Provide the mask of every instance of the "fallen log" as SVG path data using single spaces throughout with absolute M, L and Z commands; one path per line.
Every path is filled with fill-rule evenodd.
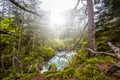
M 120 59 L 120 48 L 119 48 L 115 46 L 110 42 L 108 42 L 108 44 L 114 52 L 118 59 Z
M 118 70 L 120 70 L 120 60 L 117 64 L 108 69 L 107 74 L 106 72 L 106 76 L 110 76 Z

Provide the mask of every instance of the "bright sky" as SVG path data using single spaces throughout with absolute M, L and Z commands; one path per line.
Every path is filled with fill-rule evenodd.
M 50 23 L 54 25 L 55 24 L 61 25 L 64 24 L 65 20 L 63 16 L 60 14 L 63 13 L 65 11 L 70 10 L 68 9 L 73 9 L 75 6 L 77 2 L 77 0 L 40 0 L 42 1 L 41 8 L 42 9 L 46 11 L 50 11 L 51 13 L 50 19 Z
M 41 4 L 41 8 L 47 11 L 55 12 L 59 13 L 60 12 L 66 11 L 66 10 L 74 8 L 74 7 L 77 2 L 77 0 L 40 0 L 44 3 Z

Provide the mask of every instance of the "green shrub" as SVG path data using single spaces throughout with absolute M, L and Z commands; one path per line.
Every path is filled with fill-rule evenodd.
M 8 69 L 7 71 L 1 74 L 0 75 L 1 79 L 4 80 L 11 80 L 9 79 L 14 78 L 14 71 L 12 69 Z
M 88 54 L 84 48 L 82 48 L 78 51 L 77 52 L 78 54 L 76 56 L 77 60 L 76 61 L 76 65 L 79 64 L 85 63 L 84 62 L 87 58 L 88 60 Z
M 80 75 L 77 69 L 76 71 L 74 68 L 66 68 L 65 70 L 55 71 L 49 71 L 45 72 L 46 78 L 49 78 L 47 79 L 54 77 L 59 77 L 63 79 L 63 80 L 66 79 L 70 78 L 75 77 L 76 79 L 80 77 Z
M 55 53 L 54 49 L 50 47 L 39 47 L 39 51 L 41 56 L 44 57 L 53 57 L 53 56 Z
M 97 70 L 97 68 L 95 68 L 95 66 L 91 64 L 89 64 L 85 65 L 85 66 L 80 72 L 83 79 L 88 79 L 89 78 L 91 80 L 111 80 Z M 84 77 L 83 78 L 83 76 L 84 76 Z M 82 79 L 81 78 L 81 80 L 82 80 Z
M 49 70 L 55 70 L 56 72 L 57 68 L 57 67 L 55 63 L 52 63 L 49 68 Z

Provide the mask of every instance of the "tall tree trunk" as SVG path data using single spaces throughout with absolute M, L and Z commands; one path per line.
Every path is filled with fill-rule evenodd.
M 35 68 L 36 66 L 36 71 L 40 73 L 39 64 L 39 51 L 38 46 L 39 48 L 39 44 L 38 39 L 39 41 L 38 36 L 38 26 L 36 22 L 37 21 L 37 17 L 38 16 L 34 15 L 34 25 L 32 26 L 35 26 L 35 31 L 36 29 L 35 34 L 35 40 L 33 42 L 35 46 L 32 47 L 35 47 L 36 57 L 36 61 Z M 37 7 L 36 6 L 36 1 L 31 2 L 33 3 L 34 8 L 33 8 L 34 10 L 35 12 Z
M 23 26 L 23 19 L 21 17 L 22 21 L 20 29 L 20 33 L 18 46 L 18 52 L 17 57 L 19 61 L 20 56 L 20 52 L 22 39 Z
M 13 56 L 12 59 L 12 63 L 14 71 L 14 79 L 17 80 L 17 66 L 16 66 L 18 62 L 17 59 L 17 57 Z
M 1 56 L 1 66 L 3 70 L 3 72 L 7 72 L 6 71 L 4 64 L 3 56 Z
M 38 39 L 37 35 L 38 37 L 37 33 L 37 31 L 35 35 L 36 35 L 36 46 L 35 50 L 36 54 L 36 71 L 40 73 L 39 64 L 39 58 L 38 45 Z
M 38 45 L 38 36 L 37 27 L 39 26 L 35 25 L 38 23 L 35 22 L 36 20 L 36 16 L 34 16 L 34 20 L 34 25 L 36 29 L 35 36 L 36 40 L 35 41 L 35 46 L 36 58 L 36 64 L 35 68 L 36 66 L 36 71 L 40 73 L 39 64 L 39 58 Z
M 23 30 L 24 18 L 24 12 L 22 12 L 22 14 L 21 21 L 22 19 L 20 30 L 20 34 L 18 46 L 18 50 L 17 57 L 18 61 L 17 68 L 17 70 L 20 63 L 21 70 L 21 74 L 23 72 L 22 69 L 21 65 L 23 64 L 21 63 L 20 62 L 20 58 L 21 50 L 21 46 L 22 40 Z
M 94 15 L 93 4 L 92 0 L 87 0 L 87 4 L 88 16 L 88 48 L 92 49 L 93 51 L 94 49 L 94 32 L 93 34 L 94 28 Z M 94 55 L 94 54 L 89 52 L 89 55 L 90 57 Z

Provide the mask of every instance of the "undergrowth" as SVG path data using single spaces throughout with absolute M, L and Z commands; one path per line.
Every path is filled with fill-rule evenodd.
M 103 63 L 107 63 L 103 65 L 111 64 L 115 64 L 116 63 L 114 58 L 107 56 L 98 56 L 90 58 L 88 56 L 87 51 L 86 53 L 85 49 L 81 49 L 75 57 L 73 57 L 73 59 L 71 63 L 72 67 L 66 68 L 64 70 L 56 71 L 49 71 L 45 72 L 46 78 L 46 79 L 50 80 L 49 79 L 53 78 L 57 78 L 57 77 L 61 79 L 59 80 L 67 80 L 65 79 L 69 80 L 70 77 L 70 79 L 79 80 L 111 80 L 110 78 L 104 75 L 104 73 L 100 72 L 100 69 L 96 66 L 97 64 L 102 65 Z

